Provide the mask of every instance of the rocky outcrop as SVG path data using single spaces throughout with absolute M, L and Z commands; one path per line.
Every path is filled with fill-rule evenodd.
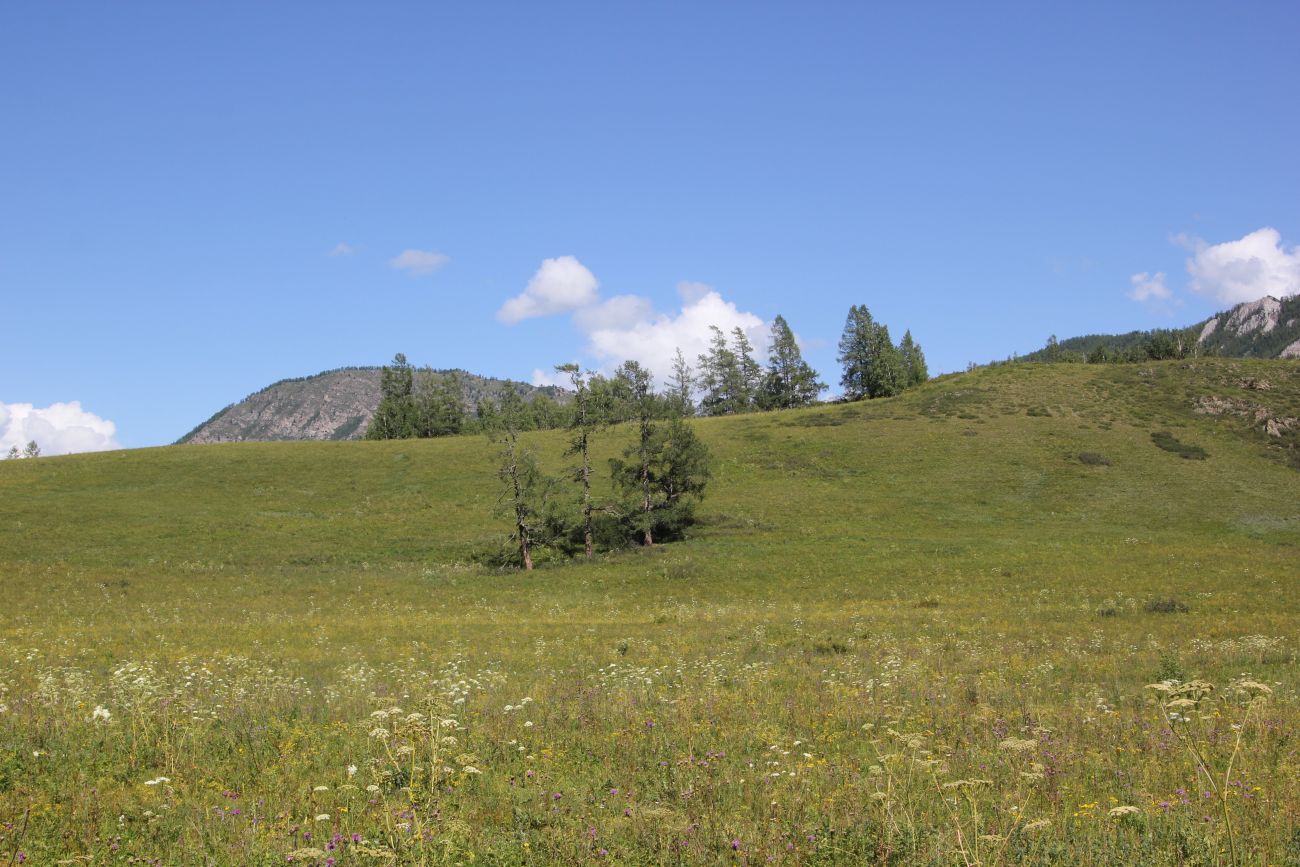
M 1231 357 L 1286 358 L 1300 358 L 1300 296 L 1290 296 L 1280 299 L 1269 295 L 1254 301 L 1240 304 L 1211 318 L 1200 325 L 1197 341 L 1203 351 Z

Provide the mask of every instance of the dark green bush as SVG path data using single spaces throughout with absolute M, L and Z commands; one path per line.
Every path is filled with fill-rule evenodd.
M 1198 446 L 1181 442 L 1168 431 L 1161 431 L 1151 433 L 1152 442 L 1158 447 L 1186 459 L 1195 460 L 1206 460 L 1209 455 L 1204 449 Z

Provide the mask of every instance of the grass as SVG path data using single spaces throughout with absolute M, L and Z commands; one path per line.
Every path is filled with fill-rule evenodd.
M 97 864 L 575 864 L 1119 864 L 1285 863 L 1300 856 L 1296 759 L 1299 510 L 1290 442 L 1266 437 L 1246 419 L 1195 415 L 1197 396 L 1230 395 L 1245 376 L 1268 378 L 1273 389 L 1251 396 L 1283 415 L 1300 415 L 1300 364 L 1207 360 L 1137 366 L 1006 366 L 941 379 L 896 399 L 696 423 L 715 454 L 714 480 L 693 537 L 682 543 L 607 555 L 590 564 L 549 562 L 529 577 L 475 566 L 476 553 L 501 542 L 491 448 L 484 440 L 187 446 L 0 464 L 0 864 L 90 858 Z M 1204 446 L 1208 460 L 1174 460 L 1151 442 L 1152 428 Z M 544 432 L 531 440 L 558 469 L 563 435 Z M 1147 600 L 1182 600 L 1176 617 L 1147 608 Z M 632 434 L 620 428 L 603 440 L 606 458 Z M 1111 460 L 1104 473 L 1079 461 L 1085 452 Z

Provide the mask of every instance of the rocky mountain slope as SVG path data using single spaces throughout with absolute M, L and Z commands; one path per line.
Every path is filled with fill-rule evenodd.
M 1194 342 L 1202 355 L 1247 358 L 1300 358 L 1300 294 L 1279 299 L 1269 296 L 1250 302 L 1245 302 L 1188 327 L 1160 333 L 1185 346 Z M 1060 340 L 1056 350 L 1086 356 L 1099 347 L 1122 353 L 1140 347 L 1158 332 L 1134 331 L 1122 334 L 1091 334 Z M 1041 349 L 1021 358 L 1030 361 L 1050 360 L 1049 349 Z
M 1269 295 L 1256 301 L 1241 304 L 1200 324 L 1198 343 L 1205 349 L 1222 356 L 1272 358 L 1300 358 L 1300 294 L 1280 300 Z
M 179 439 L 177 443 L 202 443 L 295 440 L 340 440 L 361 439 L 380 401 L 380 367 L 353 367 L 328 371 L 312 376 L 281 380 L 220 411 Z M 512 387 L 529 399 L 537 393 L 563 400 L 564 390 L 550 386 L 539 388 L 522 383 L 479 376 L 457 370 L 464 386 L 466 410 L 472 415 L 478 400 L 498 394 L 507 387 Z M 453 371 L 420 371 L 417 376 L 443 376 Z

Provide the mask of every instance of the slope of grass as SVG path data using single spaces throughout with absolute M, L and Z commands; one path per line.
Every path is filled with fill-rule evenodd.
M 1135 366 L 1006 366 L 943 379 L 892 400 L 695 423 L 715 453 L 714 478 L 690 540 L 517 574 L 488 571 L 474 557 L 502 542 L 492 448 L 484 439 L 190 446 L 0 464 L 0 863 L 22 852 L 36 863 L 93 855 L 96 863 L 558 863 L 1282 863 L 1299 855 L 1296 738 L 1300 475 L 1288 465 L 1295 439 L 1265 436 L 1253 415 L 1198 415 L 1196 399 L 1209 395 L 1265 406 L 1274 417 L 1300 417 L 1300 364 L 1216 359 Z M 1220 688 L 1168 720 L 1147 683 L 1200 678 Z M 1152 443 L 1162 430 L 1209 455 L 1188 461 Z M 529 439 L 558 470 L 563 435 L 543 432 Z M 610 457 L 632 434 L 616 428 L 601 442 Z

